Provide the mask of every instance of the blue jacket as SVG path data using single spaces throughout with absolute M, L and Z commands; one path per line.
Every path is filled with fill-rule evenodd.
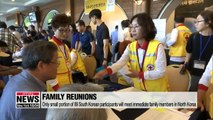
M 46 86 L 44 82 L 42 82 L 31 75 L 28 70 L 23 70 L 21 73 L 11 78 L 6 85 L 3 91 L 3 93 L 0 100 L 0 120 L 45 120 L 46 114 L 47 109 L 18 109 L 15 107 L 16 101 L 16 97 L 15 95 L 16 91 L 44 91 L 46 90 Z

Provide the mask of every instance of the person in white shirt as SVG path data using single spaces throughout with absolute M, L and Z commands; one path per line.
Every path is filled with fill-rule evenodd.
M 132 40 L 132 36 L 131 38 L 130 30 L 129 26 L 130 24 L 129 20 L 123 20 L 121 23 L 122 28 L 123 32 L 122 33 L 122 37 L 121 35 L 122 39 L 119 41 L 122 42 L 125 40 L 133 41 Z
M 170 49 L 169 50 L 170 62 L 168 63 L 173 64 L 184 64 L 185 59 L 186 55 L 186 47 L 187 41 L 190 35 L 191 35 L 191 31 L 183 24 L 184 22 L 184 17 L 180 16 L 179 16 L 175 18 L 175 27 L 177 27 L 173 29 L 171 33 L 170 39 L 171 40 L 167 41 L 167 47 L 168 45 Z
M 202 76 L 200 80 L 199 79 L 198 92 L 198 108 L 201 108 L 201 112 L 202 110 L 203 112 L 204 108 L 203 102 L 205 94 L 208 89 L 211 83 L 212 85 L 213 83 L 213 76 L 212 78 L 213 72 L 213 55 L 212 55 L 210 60 L 205 70 L 205 71 Z M 213 106 L 209 106 L 211 107 L 209 112 L 212 118 L 213 116 Z M 210 98 L 212 99 L 211 101 L 213 102 L 213 91 L 210 95 L 212 96 Z M 209 105 L 213 105 L 211 102 Z
M 167 91 L 168 89 L 168 81 L 165 76 L 166 66 L 166 58 L 164 48 L 162 44 L 156 40 L 154 40 L 155 36 L 157 32 L 151 17 L 146 13 L 141 13 L 136 15 L 131 19 L 132 26 L 131 24 L 131 33 L 133 37 L 133 38 L 137 40 L 129 44 L 125 50 L 121 58 L 115 63 L 111 66 L 106 69 L 99 72 L 95 74 L 94 79 L 101 79 L 106 75 L 108 75 L 116 72 L 119 70 L 129 62 L 130 64 L 130 72 L 125 74 L 131 77 L 135 88 L 140 89 L 146 91 Z
M 13 58 L 17 58 L 22 57 L 22 53 L 24 48 L 29 44 L 33 42 L 33 40 L 31 38 L 27 37 L 21 37 L 22 46 L 24 46 L 19 50 L 18 50 L 14 53 L 13 54 Z

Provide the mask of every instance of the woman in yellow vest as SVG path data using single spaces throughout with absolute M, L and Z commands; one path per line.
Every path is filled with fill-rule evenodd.
M 87 74 L 85 66 L 82 59 L 80 55 L 75 49 L 71 49 L 70 52 L 71 50 L 70 55 L 72 63 L 71 66 L 72 71 L 76 71 L 81 72 L 85 75 L 83 76 L 87 76 Z
M 212 56 L 205 70 L 205 71 L 202 76 L 199 82 L 198 89 L 198 107 L 201 108 L 201 112 L 202 110 L 203 112 L 204 108 L 203 102 L 205 94 L 208 89 L 208 88 L 210 85 L 210 83 L 213 87 L 213 67 L 212 69 L 213 63 L 213 54 Z M 210 95 L 209 112 L 212 119 L 213 117 L 213 91 L 211 91 Z
M 49 80 L 47 83 L 47 90 L 50 91 L 56 90 L 61 87 L 67 84 L 71 84 L 73 83 L 71 74 L 71 70 L 70 66 L 71 64 L 71 60 L 69 54 L 70 52 L 68 47 L 62 41 L 67 39 L 67 36 L 69 32 L 69 28 L 68 26 L 69 22 L 69 18 L 64 14 L 56 14 L 58 15 L 54 16 L 51 22 L 52 27 L 54 32 L 54 34 L 53 38 L 49 41 L 52 42 L 58 47 L 58 59 L 59 65 L 57 71 L 57 75 L 55 80 Z
M 164 48 L 162 44 L 156 40 L 154 40 L 155 36 L 157 32 L 154 24 L 151 17 L 147 14 L 145 13 L 141 13 L 136 15 L 131 19 L 132 26 L 131 24 L 131 33 L 134 39 L 137 40 L 129 44 L 125 50 L 121 58 L 115 63 L 111 66 L 104 70 L 97 73 L 94 78 L 97 79 L 102 79 L 105 75 L 114 73 L 116 72 L 129 62 L 130 64 L 130 72 L 125 74 L 131 77 L 135 88 L 140 89 L 146 91 L 167 91 L 168 89 L 168 81 L 165 76 L 166 66 L 166 58 Z

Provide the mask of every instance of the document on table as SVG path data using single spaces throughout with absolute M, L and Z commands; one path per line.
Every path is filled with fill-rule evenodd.
M 144 92 L 140 90 L 133 87 L 129 87 L 127 88 L 116 91 L 112 91 L 115 92 L 135 92 L 139 91 Z M 126 109 L 127 108 L 112 108 L 114 109 L 121 112 L 122 111 Z
M 137 118 L 135 119 L 138 120 L 188 120 L 190 116 L 191 115 L 185 114 L 184 113 L 174 110 L 166 109 L 162 110 L 154 109 L 150 109 Z
M 113 109 L 106 109 L 107 113 L 107 120 L 120 120 L 118 116 L 111 110 Z

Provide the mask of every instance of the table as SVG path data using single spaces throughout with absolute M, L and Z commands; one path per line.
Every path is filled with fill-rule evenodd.
M 152 109 L 146 108 L 137 109 L 133 109 L 127 108 L 129 109 L 123 109 L 118 108 L 114 109 L 107 109 L 108 119 L 109 120 L 187 120 L 191 117 L 189 116 L 193 113 L 191 111 L 187 111 L 186 113 L 181 112 L 176 109 L 171 109 L 161 108 L 157 109 L 153 108 Z M 112 91 L 123 92 L 138 91 L 142 91 L 132 87 L 123 85 L 109 81 L 105 80 L 101 80 L 103 81 L 98 81 L 98 85 L 99 84 L 105 88 L 105 91 Z

